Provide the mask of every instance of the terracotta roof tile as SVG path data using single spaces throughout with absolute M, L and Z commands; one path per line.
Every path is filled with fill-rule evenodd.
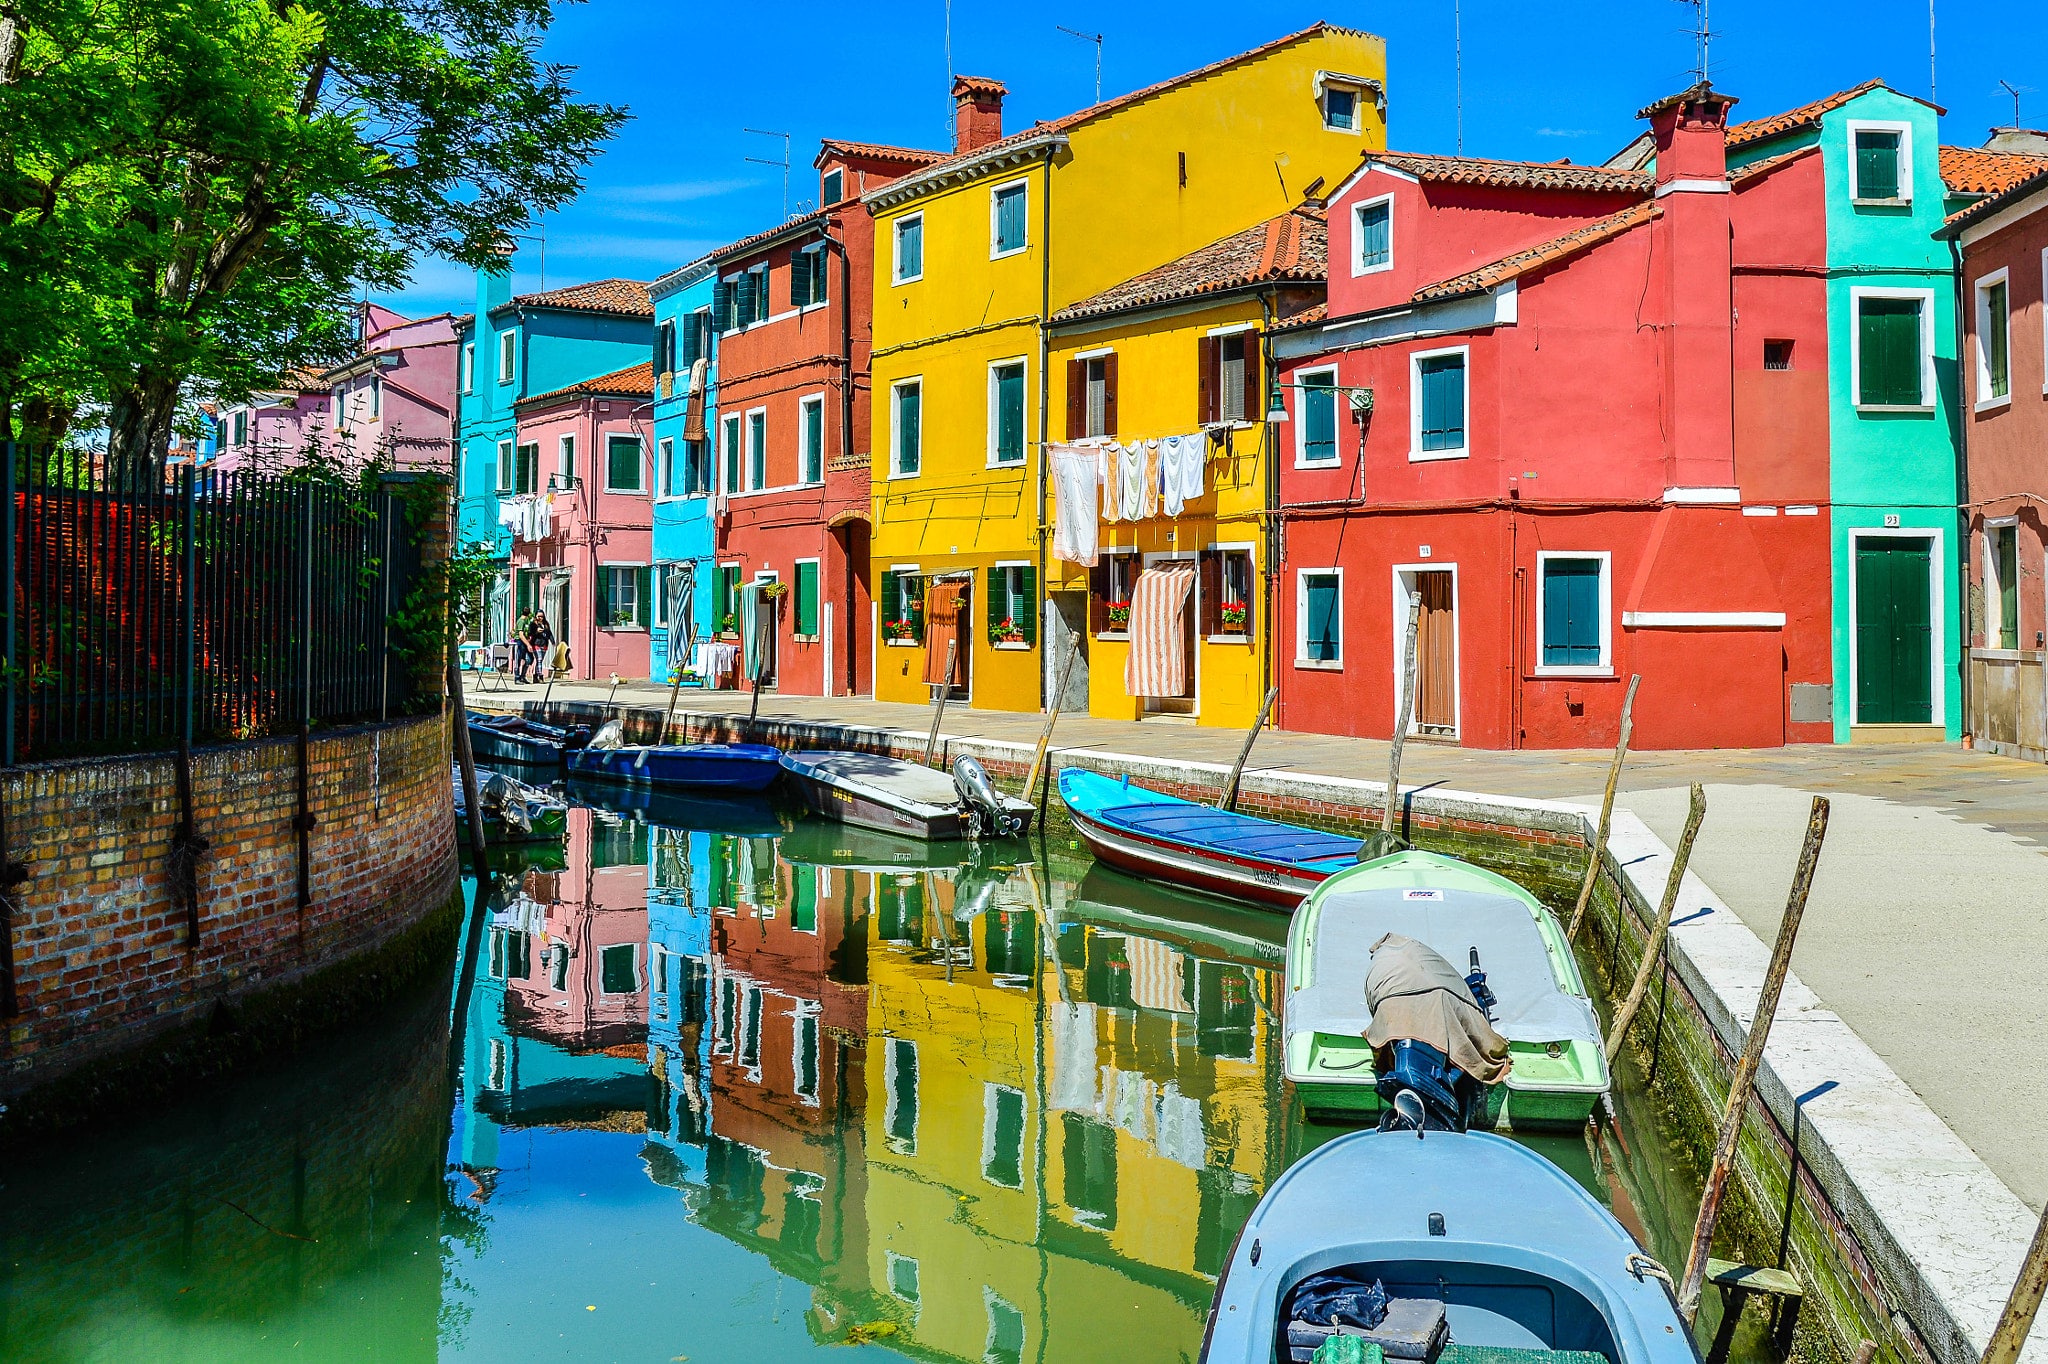
M 1733 148 L 1818 124 L 1823 115 L 1868 92 L 1885 87 L 1883 80 L 1874 79 L 1782 113 L 1730 126 L 1727 136 L 1727 146 Z
M 2048 165 L 2043 165 L 2030 175 L 2017 180 L 2008 188 L 1996 193 L 1985 195 L 1947 218 L 1936 236 L 1944 238 L 1957 237 L 1964 228 L 1974 223 L 1994 216 L 2008 207 L 2028 199 L 2048 189 Z M 2043 201 L 2035 211 L 2048 210 L 2048 201 Z
M 652 398 L 654 389 L 652 360 L 545 393 L 520 400 L 519 406 L 532 406 L 551 401 L 580 396 L 612 396 Z
M 1725 106 L 1731 107 L 1739 101 L 1734 97 L 1714 90 L 1709 82 L 1702 80 L 1683 90 L 1657 100 L 1637 111 L 1635 117 L 1640 120 L 1650 118 L 1667 109 L 1681 105 L 1702 102 L 1709 99 L 1717 100 Z
M 764 242 L 801 229 L 823 223 L 832 211 L 832 207 L 818 210 L 789 219 L 773 227 L 740 239 L 708 254 L 707 258 L 716 261 L 728 261 Z
M 510 302 L 524 306 L 557 308 L 629 316 L 652 317 L 653 311 L 646 282 L 614 278 L 553 290 L 516 296 Z
M 1662 215 L 1660 207 L 1653 202 L 1639 203 L 1533 247 L 1512 254 L 1480 268 L 1417 290 L 1414 297 L 1419 303 L 1485 291 L 1540 268 L 1557 263 Z
M 1319 209 L 1300 208 L 1246 229 L 1123 282 L 1053 314 L 1054 323 L 1147 307 L 1267 282 L 1322 282 L 1326 277 L 1327 234 L 1324 213 Z
M 1370 163 L 1382 164 L 1430 183 L 1468 184 L 1495 187 L 1557 189 L 1628 194 L 1647 194 L 1653 186 L 1649 172 L 1562 163 L 1539 163 L 1400 152 L 1368 152 L 1365 159 Z
M 822 163 L 828 155 L 836 153 L 839 157 L 899 163 L 908 166 L 921 166 L 930 164 L 949 156 L 947 152 L 841 139 L 822 139 L 820 152 L 813 165 Z
M 998 96 L 1006 96 L 1009 88 L 1001 81 L 993 78 L 962 75 L 955 76 L 951 89 L 952 94 L 956 97 L 962 94 L 992 94 Z
M 1728 178 L 1732 184 L 1740 185 L 1768 174 L 1789 163 L 1815 153 L 1819 150 L 1818 144 L 1809 144 L 1791 150 L 1761 159 L 1731 171 Z
M 924 169 L 934 170 L 999 154 L 1031 139 L 1063 131 L 1093 119 L 1120 110 L 1167 91 L 1206 78 L 1232 66 L 1261 57 L 1324 32 L 1369 37 L 1363 31 L 1319 21 L 1309 27 L 1129 93 L 1112 98 L 1051 121 L 1043 121 L 978 148 L 943 156 Z M 897 185 L 885 186 L 871 193 L 886 194 Z
M 1943 145 L 1939 150 L 1940 173 L 1945 186 L 1951 193 L 1963 195 L 1988 195 L 2002 193 L 2048 168 L 2048 156 Z

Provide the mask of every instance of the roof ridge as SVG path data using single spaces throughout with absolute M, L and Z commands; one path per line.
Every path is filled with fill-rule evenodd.
M 1613 236 L 1661 216 L 1663 207 L 1654 200 L 1644 200 L 1583 224 L 1557 236 L 1507 254 L 1491 262 L 1414 291 L 1415 302 L 1453 297 L 1493 286 L 1544 265 L 1558 263 Z

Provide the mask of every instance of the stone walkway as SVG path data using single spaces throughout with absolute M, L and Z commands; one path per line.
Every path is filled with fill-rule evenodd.
M 1675 844 L 1690 782 L 1706 784 L 1709 806 L 1692 867 L 1766 943 L 1774 936 L 1813 793 L 1832 797 L 1831 828 L 1794 960 L 1794 969 L 2031 1208 L 2048 1201 L 2048 1126 L 2037 1119 L 2048 1084 L 2048 1050 L 2041 1042 L 2048 1001 L 2048 767 L 1940 745 L 1845 747 L 1816 746 L 1754 751 L 1675 751 L 1632 754 L 1618 801 Z M 1535 798 L 1596 801 L 1612 754 L 1606 750 L 1491 752 L 1412 742 L 1404 750 L 1403 782 Z M 1072 715 L 1060 718 L 1056 745 L 1222 764 L 1234 760 L 1243 734 L 1171 723 L 1111 721 Z M 1386 742 L 1273 731 L 1260 738 L 1250 768 L 1382 780 L 1387 762 Z M 931 725 L 930 708 L 853 698 L 780 697 L 762 697 L 761 716 L 923 732 Z M 950 737 L 1036 742 L 1040 717 L 949 708 L 942 731 Z M 683 692 L 678 711 L 746 713 L 751 698 L 742 692 Z M 619 704 L 665 706 L 666 688 L 619 687 Z M 540 687 L 475 695 L 479 707 L 538 700 Z M 604 701 L 607 687 L 556 684 L 555 698 Z

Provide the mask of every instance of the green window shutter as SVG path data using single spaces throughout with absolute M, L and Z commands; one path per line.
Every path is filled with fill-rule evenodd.
M 791 893 L 791 923 L 794 930 L 813 933 L 816 929 L 817 905 L 817 884 L 815 867 L 793 863 Z
M 899 223 L 897 234 L 897 278 L 908 279 L 922 274 L 922 219 L 916 219 Z
M 1016 592 L 1012 600 L 1009 613 L 1021 627 L 1026 643 L 1036 644 L 1036 596 L 1035 567 L 1027 565 L 1016 569 Z
M 991 1112 L 988 1119 L 989 1130 L 982 1172 L 985 1179 L 1001 1187 L 1020 1188 L 1023 1182 L 1023 1142 L 1025 1123 L 1024 1096 L 1017 1090 L 997 1087 L 990 1092 Z M 991 1338 L 998 1335 L 999 1327 L 991 1326 Z M 1021 1332 L 1017 1331 L 1018 1344 L 1021 1348 Z M 999 1352 L 990 1351 L 992 1358 Z
M 1859 301 L 1859 401 L 1866 406 L 1916 406 L 1922 404 L 1920 337 L 1920 300 L 1866 297 Z
M 612 489 L 628 491 L 640 491 L 641 485 L 640 448 L 636 438 L 613 436 L 608 438 L 607 453 L 607 486 Z
M 1421 408 L 1421 448 L 1425 451 L 1460 449 L 1465 445 L 1464 415 L 1465 369 L 1463 357 L 1454 355 L 1427 358 L 1416 362 Z
M 1303 655 L 1306 660 L 1321 662 L 1338 661 L 1341 650 L 1339 614 L 1339 579 L 1333 574 L 1306 574 Z
M 828 273 L 828 251 L 820 246 L 809 253 L 811 264 L 810 273 L 809 296 L 811 303 L 816 304 L 827 302 L 829 298 L 827 283 Z
M 754 299 L 757 276 L 751 272 L 746 272 L 737 277 L 734 283 L 735 311 L 737 324 L 743 326 L 753 321 L 755 304 Z
M 803 411 L 804 464 L 803 477 L 806 483 L 822 482 L 823 466 L 822 436 L 824 404 L 821 400 L 805 404 Z
M 1895 131 L 1859 130 L 1855 136 L 1855 198 L 1885 200 L 1898 198 L 1900 186 L 1899 166 L 1900 134 Z
M 1600 636 L 1599 599 L 1600 561 L 1591 559 L 1552 559 L 1545 561 L 1542 584 L 1544 639 L 1541 662 L 1548 666 L 1597 666 L 1600 662 Z
M 921 399 L 921 387 L 915 384 L 897 388 L 898 410 L 898 472 L 915 474 L 919 469 L 921 453 L 920 435 Z
M 715 330 L 722 332 L 733 329 L 736 309 L 736 292 L 734 281 L 720 280 L 714 284 L 712 312 Z
M 991 567 L 986 572 L 987 584 L 987 616 L 991 629 L 1009 615 L 1008 570 L 1002 567 Z
M 998 369 L 996 380 L 996 407 L 997 411 L 996 458 L 1002 463 L 1021 462 L 1025 454 L 1025 413 L 1024 368 L 1021 364 Z
M 810 304 L 809 289 L 811 254 L 807 251 L 796 251 L 791 255 L 790 286 L 791 307 L 800 308 Z
M 608 627 L 611 623 L 611 581 L 612 569 L 600 565 L 596 570 L 594 590 L 597 620 L 600 627 Z
M 819 634 L 819 580 L 818 576 L 819 566 L 816 562 L 801 562 L 796 565 L 796 585 L 795 634 L 813 636 Z
M 537 574 L 527 570 L 520 570 L 516 575 L 515 614 L 522 617 L 531 614 L 537 603 Z
M 636 623 L 643 629 L 652 629 L 652 567 L 643 566 L 634 570 L 635 578 Z
M 1991 398 L 2009 397 L 2009 322 L 2007 285 L 2002 280 L 1986 291 L 1986 318 L 1980 343 L 1984 345 Z
M 1336 436 L 1336 398 L 1333 375 L 1325 373 L 1305 377 L 1301 380 L 1300 399 L 1303 410 L 1303 462 L 1333 462 L 1337 459 Z
M 605 994 L 633 993 L 639 988 L 635 961 L 636 947 L 632 943 L 603 947 L 601 955 L 602 989 Z
M 749 416 L 749 487 L 757 489 L 765 487 L 765 463 L 766 459 L 765 436 L 765 413 L 756 413 Z
M 894 572 L 885 572 L 881 579 L 881 600 L 880 604 L 881 618 L 884 625 L 902 618 L 902 605 L 901 576 Z
M 1360 235 L 1359 252 L 1359 263 L 1365 267 L 1384 265 L 1390 260 L 1390 202 L 1379 202 L 1361 209 L 1357 217 L 1358 230 Z

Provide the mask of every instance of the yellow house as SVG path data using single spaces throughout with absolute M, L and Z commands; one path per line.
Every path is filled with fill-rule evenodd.
M 1002 85 L 966 76 L 955 81 L 956 152 L 863 198 L 876 223 L 872 372 L 873 529 L 870 552 L 877 612 L 875 690 L 878 699 L 925 702 L 942 679 L 979 709 L 1037 710 L 1052 682 L 1041 637 L 1077 624 L 1047 611 L 1049 497 L 1044 451 L 1059 376 L 1049 378 L 1052 317 L 1063 309 L 1289 210 L 1318 186 L 1339 184 L 1366 151 L 1385 147 L 1384 42 L 1363 32 L 1319 24 L 1210 66 L 1006 137 L 1001 132 Z
M 1071 514 L 1097 519 L 1097 559 L 1091 569 L 1053 559 L 1047 583 L 1057 621 L 1072 624 L 1072 643 L 1054 652 L 1058 670 L 1069 648 L 1081 653 L 1068 695 L 1085 694 L 1090 714 L 1128 720 L 1154 715 L 1192 717 L 1197 723 L 1243 729 L 1252 723 L 1270 677 L 1270 520 L 1278 471 L 1267 456 L 1275 437 L 1265 418 L 1273 403 L 1264 338 L 1273 326 L 1299 317 L 1324 298 L 1326 248 L 1324 211 L 1312 201 L 1058 311 L 1049 321 L 1054 443 L 1092 449 L 1109 475 L 1090 506 L 1070 508 L 1055 501 L 1054 521 Z M 1178 626 L 1152 642 L 1178 660 L 1171 682 L 1148 674 L 1143 682 L 1163 694 L 1147 695 L 1127 682 L 1126 659 L 1133 646 L 1130 604 L 1141 573 L 1177 566 L 1193 569 Z M 1182 500 L 1153 496 L 1135 518 L 1121 505 L 1112 480 L 1123 462 L 1144 460 L 1148 478 L 1163 439 L 1197 436 L 1195 482 L 1181 484 Z

